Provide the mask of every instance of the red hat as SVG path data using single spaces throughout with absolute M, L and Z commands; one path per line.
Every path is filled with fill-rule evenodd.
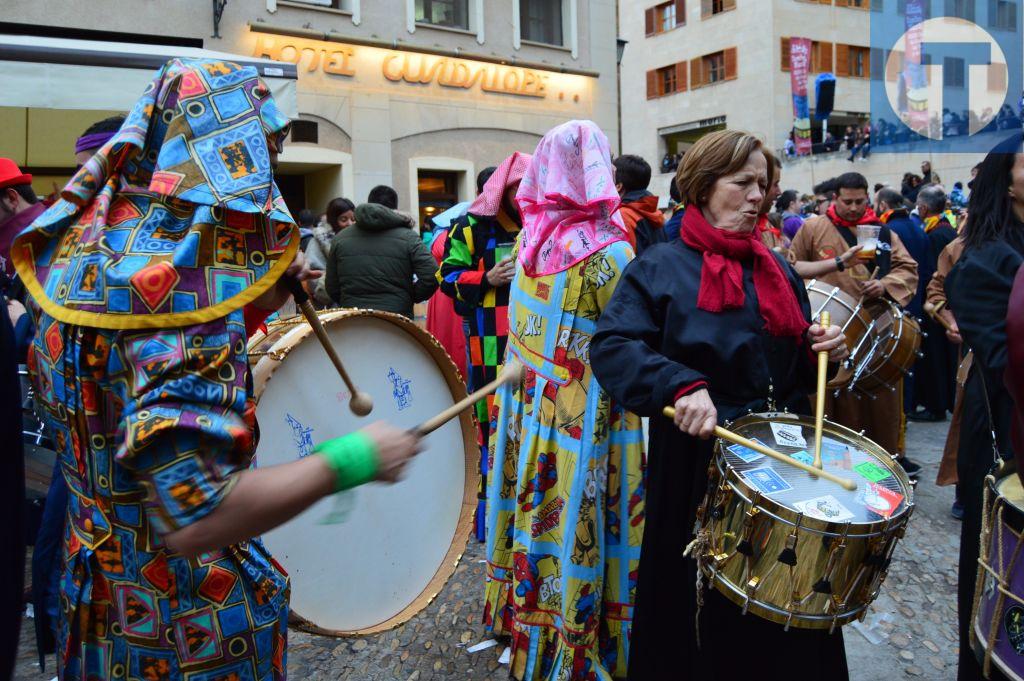
M 29 184 L 32 180 L 32 174 L 23 173 L 16 163 L 12 160 L 8 158 L 0 157 L 0 189 L 18 185 Z

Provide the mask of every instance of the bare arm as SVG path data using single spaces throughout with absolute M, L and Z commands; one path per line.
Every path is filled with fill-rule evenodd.
M 164 539 L 171 550 L 189 557 L 244 541 L 277 527 L 300 513 L 320 499 L 334 491 L 335 474 L 322 456 L 309 456 L 297 461 L 265 468 L 248 469 L 237 473 L 232 489 L 214 511 L 200 520 L 166 535 Z

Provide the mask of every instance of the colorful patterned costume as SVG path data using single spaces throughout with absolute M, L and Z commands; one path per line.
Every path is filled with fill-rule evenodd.
M 135 106 L 122 128 L 72 179 L 60 200 L 15 240 L 12 252 L 18 272 L 42 309 L 29 365 L 50 420 L 70 495 L 64 542 L 58 668 L 62 679 L 283 679 L 289 587 L 287 578 L 257 540 L 188 559 L 167 549 L 161 537 L 211 514 L 230 490 L 235 473 L 248 468 L 255 445 L 255 422 L 247 359 L 244 305 L 269 288 L 290 264 L 300 239 L 272 178 L 267 140 L 284 134 L 286 123 L 254 69 L 221 62 L 175 60 L 166 65 Z
M 495 633 L 513 636 L 513 673 L 516 678 L 577 679 L 624 677 L 634 588 L 630 575 L 637 570 L 643 530 L 643 443 L 640 419 L 613 404 L 594 379 L 589 363 L 589 342 L 599 316 L 632 254 L 630 245 L 618 241 L 561 274 L 532 278 L 519 273 L 512 293 L 509 348 L 528 367 L 525 382 L 519 389 L 500 388 L 492 410 L 491 475 L 488 493 L 488 579 L 485 602 L 485 623 Z
M 441 290 L 455 301 L 455 310 L 463 315 L 467 328 L 468 369 L 467 384 L 471 392 L 496 379 L 505 355 L 508 331 L 508 310 L 509 286 L 492 287 L 486 280 L 486 273 L 512 253 L 520 226 L 507 215 L 502 207 L 502 198 L 506 188 L 519 181 L 530 157 L 517 152 L 503 162 L 487 182 L 483 192 L 470 208 L 470 214 L 453 221 L 438 276 Z M 480 466 L 481 480 L 475 530 L 478 541 L 484 541 L 485 499 L 488 478 L 487 449 L 490 433 L 488 416 L 495 397 L 491 395 L 477 403 L 478 441 L 481 451 Z
M 550 131 L 541 142 L 516 197 L 524 217 L 523 242 L 533 244 L 532 256 L 521 253 L 510 299 L 509 352 L 523 363 L 527 372 L 522 385 L 500 387 L 491 414 L 491 475 L 487 497 L 487 577 L 484 620 L 491 633 L 512 637 L 511 673 L 516 679 L 602 680 L 625 677 L 637 571 L 644 528 L 644 444 L 640 420 L 611 401 L 591 372 L 589 346 L 599 318 L 616 287 L 624 267 L 635 256 L 625 228 L 616 215 L 619 199 L 614 187 L 607 140 L 593 122 L 575 120 Z

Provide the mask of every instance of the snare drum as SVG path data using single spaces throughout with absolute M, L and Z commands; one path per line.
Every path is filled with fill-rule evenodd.
M 816 280 L 805 281 L 811 308 L 811 319 L 815 322 L 820 321 L 821 313 L 826 310 L 830 313 L 831 323 L 840 327 L 845 335 L 845 342 L 852 356 L 863 344 L 862 340 L 869 336 L 873 321 L 867 310 L 852 297 L 838 288 Z M 852 376 L 852 372 L 844 366 L 828 384 L 829 388 L 838 388 L 846 385 Z
M 851 386 L 870 396 L 886 389 L 895 390 L 898 384 L 910 371 L 919 356 L 922 334 L 918 321 L 891 301 L 883 300 L 874 302 L 869 309 L 872 313 L 873 321 L 870 346 L 850 358 L 854 367 Z
M 993 665 L 1011 679 L 1024 679 L 1024 565 L 1021 561 L 1021 554 L 1024 543 L 1021 536 L 1024 531 L 1024 489 L 1015 471 L 1004 471 L 987 478 L 986 482 L 981 549 L 971 628 L 971 643 L 987 678 Z
M 845 427 L 825 421 L 822 452 L 824 470 L 855 480 L 859 487 L 855 492 L 737 445 L 718 440 L 709 468 L 707 493 L 698 511 L 698 533 L 693 547 L 700 569 L 711 585 L 745 611 L 788 627 L 829 630 L 863 617 L 878 594 L 898 539 L 902 537 L 913 510 L 913 487 L 901 468 L 876 444 Z M 726 426 L 741 436 L 759 441 L 780 452 L 807 462 L 813 461 L 814 427 L 813 419 L 787 414 L 750 414 Z
M 299 516 L 262 536 L 266 546 L 291 577 L 291 610 L 302 628 L 331 635 L 356 635 L 380 632 L 403 623 L 425 607 L 453 574 L 467 542 L 476 506 L 477 466 L 476 432 L 470 413 L 464 413 L 424 439 L 425 450 L 408 464 L 402 481 L 393 485 L 371 483 L 345 493 L 349 510 L 340 524 L 322 524 L 334 509 L 336 498 L 325 498 Z M 368 418 L 360 419 L 350 412 L 348 392 L 308 324 L 299 317 L 272 323 L 249 341 L 249 360 L 253 370 L 260 438 L 255 461 L 262 466 L 288 462 L 309 455 L 317 442 L 347 434 L 379 418 L 410 429 L 467 395 L 459 374 L 440 344 L 404 316 L 375 311 L 333 310 L 320 312 L 320 318 L 355 384 L 372 396 L 375 408 Z

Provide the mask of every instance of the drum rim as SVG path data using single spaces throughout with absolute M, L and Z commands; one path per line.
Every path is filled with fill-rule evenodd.
M 462 507 L 449 548 L 435 573 L 415 599 L 396 614 L 377 624 L 354 630 L 326 629 L 303 617 L 290 603 L 290 624 L 307 632 L 338 637 L 356 637 L 381 633 L 400 626 L 425 609 L 436 597 L 458 568 L 468 543 L 476 510 L 479 474 L 474 454 L 478 454 L 476 427 L 470 409 L 460 414 L 459 419 L 466 456 Z M 334 308 L 318 312 L 324 327 L 349 319 L 364 318 L 379 319 L 390 323 L 409 333 L 437 363 L 455 403 L 467 396 L 466 388 L 456 366 L 443 346 L 429 333 L 404 316 L 395 313 L 357 308 Z M 313 335 L 309 322 L 293 317 L 278 321 L 274 326 L 293 325 L 298 331 L 286 331 L 252 366 L 254 397 L 257 403 L 277 369 L 290 352 Z
M 914 490 L 908 476 L 889 454 L 879 445 L 860 433 L 834 422 L 823 420 L 823 434 L 838 435 L 846 440 L 866 443 L 869 451 L 886 454 L 884 458 L 874 457 L 895 477 L 901 482 L 906 500 L 906 508 L 897 515 L 871 523 L 836 523 L 806 516 L 795 511 L 766 495 L 760 495 L 758 504 L 762 512 L 789 526 L 797 527 L 798 517 L 801 531 L 809 531 L 823 536 L 834 537 L 851 536 L 864 539 L 888 534 L 900 525 L 908 522 L 915 508 Z M 736 494 L 749 503 L 752 495 L 750 486 L 739 473 L 720 453 L 724 446 L 719 438 L 715 445 L 714 464 Z M 801 422 L 805 425 L 814 426 L 814 418 L 788 412 L 753 412 L 726 424 L 731 429 L 744 426 L 754 422 L 777 421 L 785 419 Z
M 887 337 L 883 341 L 886 345 L 888 353 L 884 358 L 880 355 L 876 356 L 874 350 L 864 360 L 866 364 L 863 372 L 853 387 L 868 379 L 875 381 L 880 384 L 874 388 L 893 388 L 909 371 L 912 361 L 905 366 L 895 366 L 901 376 L 895 383 L 884 379 L 880 376 L 882 369 L 889 365 L 900 346 L 902 340 L 907 328 L 914 328 L 917 332 L 916 341 L 912 345 L 910 356 L 914 358 L 921 345 L 921 330 L 920 325 L 915 318 L 890 300 L 883 300 L 887 310 L 892 314 L 893 322 Z M 861 389 L 873 394 L 874 390 L 870 387 Z
M 807 292 L 823 296 L 840 304 L 844 309 L 850 313 L 850 318 L 840 327 L 847 337 L 846 344 L 851 353 L 861 338 L 869 335 L 873 327 L 873 319 L 863 304 L 837 286 L 816 278 L 803 281 Z M 854 372 L 843 363 L 837 373 L 827 384 L 828 388 L 834 390 L 848 389 L 848 385 L 853 377 Z M 815 311 L 815 302 L 809 300 L 812 321 L 818 320 L 821 313 L 827 305 L 822 305 Z M 855 335 L 851 327 L 855 319 L 859 321 L 861 331 Z

